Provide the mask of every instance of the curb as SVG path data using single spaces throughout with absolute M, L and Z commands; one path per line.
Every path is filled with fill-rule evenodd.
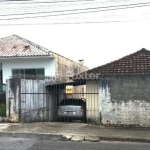
M 63 140 L 63 135 L 48 134 L 44 134 L 30 133 L 12 133 L 0 132 L 0 137 L 9 137 L 24 138 L 31 138 L 41 140 L 53 140 L 54 141 L 59 140 Z
M 100 141 L 114 141 L 127 142 L 133 142 L 146 143 L 150 143 L 150 139 L 145 139 L 147 138 L 143 139 L 145 138 L 128 138 L 124 137 L 126 138 L 118 137 L 120 138 L 114 137 L 99 137 Z
M 30 138 L 40 140 L 46 140 L 59 141 L 57 140 L 66 141 L 72 141 L 72 137 L 77 136 L 77 135 L 71 135 L 71 138 L 67 139 L 66 138 L 64 135 L 50 134 L 45 134 L 29 133 L 12 133 L 0 132 L 0 137 L 8 137 L 23 138 Z M 94 141 L 90 140 L 86 140 L 85 136 L 86 138 L 87 136 L 80 135 L 78 136 L 84 137 L 84 140 L 80 140 L 82 141 L 76 140 L 79 142 L 85 141 L 89 142 L 93 142 L 108 141 L 113 141 L 128 142 L 135 142 L 146 143 L 150 143 L 150 139 L 134 138 L 129 138 L 123 137 L 125 138 L 119 137 L 106 137 L 98 136 L 96 137 L 100 140 Z M 92 136 L 95 137 L 97 136 Z

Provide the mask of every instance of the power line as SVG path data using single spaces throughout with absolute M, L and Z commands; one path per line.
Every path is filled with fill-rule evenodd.
M 128 7 L 124 7 L 118 8 L 120 6 L 108 6 L 111 7 L 118 7 L 116 8 L 109 9 L 99 10 L 88 11 L 82 12 L 74 12 L 70 13 L 56 14 L 49 15 L 37 16 L 20 17 L 16 18 L 1 19 L 0 20 L 16 20 L 34 18 L 48 17 L 53 16 L 61 16 L 68 15 L 79 14 L 96 12 L 105 11 L 120 10 L 134 8 L 141 7 L 150 6 L 150 3 L 148 6 L 148 2 L 146 5 L 142 5 L 134 4 L 136 6 L 133 6 L 133 4 Z M 100 8 L 96 7 L 98 8 L 92 8 L 80 9 L 70 10 L 56 11 L 52 11 L 48 13 L 52 13 L 61 12 L 72 11 L 77 11 L 93 9 L 99 9 L 103 7 L 98 7 Z
M 75 22 L 59 22 L 45 23 L 34 23 L 28 24 L 30 23 L 25 23 L 19 24 L 21 23 L 16 24 L 18 23 L 12 24 L 3 24 L 5 23 L 1 24 L 0 25 L 1 26 L 23 26 L 30 25 L 28 26 L 39 25 L 61 25 L 65 24 L 63 25 L 68 24 L 95 24 L 110 23 L 116 23 L 131 22 L 145 20 L 149 20 L 150 18 L 150 17 L 146 18 L 134 19 L 130 20 L 132 19 L 128 20 L 114 20 L 108 21 L 110 20 L 106 21 L 89 21 Z
M 48 4 L 52 4 L 50 3 L 54 4 L 58 4 L 57 3 L 60 5 L 63 5 L 61 4 L 58 3 L 63 3 L 66 5 L 80 5 L 81 2 L 82 5 L 83 4 L 101 4 L 105 3 L 106 4 L 116 2 L 114 3 L 126 2 L 123 0 L 118 0 L 120 1 L 111 0 L 107 1 L 103 2 L 105 1 L 101 2 L 103 1 L 99 2 L 101 1 L 87 0 L 78 0 L 74 1 L 60 1 L 46 2 L 36 2 L 28 3 L 30 2 L 26 3 L 1 3 L 5 5 L 7 4 L 11 4 L 12 5 L 17 4 L 21 5 L 20 4 L 24 5 L 25 4 L 33 6 L 30 4 L 44 4 L 42 3 Z M 140 2 L 137 0 L 135 1 L 133 2 Z M 67 3 L 71 3 L 72 4 L 67 4 Z M 78 2 L 79 2 L 80 2 L 79 4 Z
M 83 5 L 95 4 L 93 5 L 98 4 L 105 3 L 106 4 L 107 3 L 114 2 L 114 0 L 112 0 L 108 2 L 92 2 L 94 1 L 90 2 L 92 1 L 87 2 L 88 0 L 85 2 L 80 1 L 81 3 L 80 4 L 78 3 L 64 4 L 66 3 L 62 4 L 54 5 L 56 6 L 73 6 L 77 5 L 82 6 L 80 5 L 84 6 Z M 50 7 L 48 6 L 52 6 L 50 5 L 40 5 L 40 8 L 44 7 L 45 8 L 46 6 Z M 30 4 L 31 7 L 28 6 L 27 8 L 31 8 L 35 8 L 35 6 L 31 5 Z M 8 10 L 11 8 L 5 8 L 2 10 Z M 21 8 L 25 8 L 27 7 L 23 7 Z M 122 0 L 118 1 L 121 2 L 121 1 Z M 28 10 L 30 9 L 26 9 Z M 36 3 L 35 2 L 35 4 L 36 4 Z M 5 3 L 5 5 L 6 5 L 6 4 Z M 20 6 L 19 5 L 19 7 L 20 7 Z M 36 7 L 37 7 L 37 6 L 36 5 Z
M 39 7 L 38 9 L 36 5 L 36 11 L 37 10 L 39 11 L 37 12 L 34 11 L 35 7 L 35 6 L 33 7 L 28 7 L 30 6 L 26 7 L 22 7 L 18 8 L 19 9 L 23 12 L 22 14 L 14 13 L 10 13 L 11 11 L 10 7 L 9 9 L 4 8 L 6 9 L 1 8 L 3 9 L 0 10 L 4 10 L 0 12 L 3 12 L 3 15 L 0 15 L 0 16 L 4 17 L 2 16 L 6 16 L 17 15 L 15 16 L 19 15 L 17 16 L 22 15 L 33 14 L 48 13 L 52 13 L 54 12 L 44 11 L 42 10 L 49 9 L 50 9 L 51 4 L 49 7 L 49 5 L 43 6 L 45 5 L 41 5 L 40 8 Z M 65 7 L 69 5 L 70 6 L 78 5 L 81 6 L 82 4 L 82 6 L 86 5 L 87 6 L 89 4 L 96 5 L 94 4 L 104 3 L 108 3 L 106 2 L 96 2 L 92 3 L 94 2 L 91 3 L 87 2 L 89 3 L 84 3 L 78 4 L 80 3 L 76 4 L 61 5 L 57 5 L 55 6 L 60 6 L 64 7 L 65 5 Z M 109 2 L 114 2 L 114 0 L 109 0 Z M 15 7 L 15 11 L 17 10 L 16 5 Z M 141 4 L 141 3 L 136 3 L 138 4 L 136 5 L 140 4 Z M 139 1 L 135 1 L 133 2 L 137 2 Z M 118 1 L 121 2 L 121 1 L 122 0 Z M 146 3 L 142 3 L 142 4 L 144 4 Z M 68 10 L 63 10 L 66 11 Z M 5 14 L 8 13 L 10 14 Z M 132 5 L 131 3 L 130 5 Z
M 107 11 L 107 9 L 109 10 L 117 10 L 115 9 L 109 9 L 110 8 L 125 9 L 121 7 L 130 8 L 130 7 L 128 6 L 136 6 L 137 7 L 150 6 L 146 4 L 150 4 L 150 2 L 145 2 L 147 3 L 138 3 L 134 4 L 120 5 L 112 6 L 98 7 L 89 8 L 77 9 L 62 10 L 60 11 L 50 11 L 52 12 L 48 11 L 40 12 L 24 13 L 20 14 L 16 13 L 12 14 L 0 15 L 0 16 L 4 16 L 17 15 L 21 16 L 22 15 L 30 15 L 42 13 L 42 14 L 47 13 L 57 13 L 74 11 L 78 11 L 91 10 L 102 9 L 106 9 L 106 10 L 98 10 L 101 11 Z M 131 8 L 135 8 L 136 7 L 131 7 Z M 122 8 L 117 8 L 120 7 Z M 140 6 L 141 5 L 143 6 Z
M 74 0 L 68 1 L 70 0 L 65 1 L 61 0 L 63 1 L 41 1 L 43 2 L 39 1 L 41 2 L 37 1 L 25 1 L 27 2 L 23 1 L 18 3 L 19 2 L 14 1 L 10 2 L 10 0 L 8 4 L 8 1 L 0 1 L 0 4 L 5 4 L 3 5 L 10 4 L 49 4 L 53 3 L 51 4 L 64 3 L 76 3 L 80 2 L 78 3 L 83 2 L 90 3 L 90 2 L 94 3 L 92 2 L 97 3 L 107 3 L 116 2 L 114 3 L 121 2 L 127 2 L 124 0 L 118 0 L 120 1 L 111 0 L 103 2 L 95 2 L 95 0 Z
M 82 5 L 83 6 L 83 5 L 89 5 L 89 4 L 92 4 L 92 5 L 94 4 L 95 5 L 95 4 L 101 4 L 101 3 L 105 3 L 106 4 L 106 3 L 114 2 L 114 0 L 109 0 L 108 2 L 98 2 L 96 1 L 96 2 L 93 2 L 93 0 L 87 0 L 86 2 L 83 1 L 84 2 L 80 1 L 81 3 L 80 4 L 79 3 L 68 4 L 67 5 L 65 4 L 65 5 L 62 4 L 59 4 L 59 5 L 54 5 L 54 6 L 74 6 L 74 5 L 78 5 L 81 6 Z M 48 6 L 48 7 L 52 5 L 40 5 L 40 8 L 44 7 L 44 8 Z M 28 10 L 30 10 L 30 9 L 28 9 L 28 8 L 35 8 L 35 6 L 29 5 L 33 7 L 30 7 L 28 6 L 26 10 L 28 11 Z M 10 10 L 10 8 L 4 8 L 3 10 Z M 22 9 L 26 8 L 26 7 L 21 7 L 19 6 Z M 139 2 L 139 1 L 134 1 L 134 2 Z M 121 0 L 119 1 L 120 4 Z M 87 1 L 89 1 L 88 3 Z M 122 2 L 124 2 L 123 0 Z M 115 2 L 116 4 L 117 2 Z M 92 1 L 92 2 L 91 1 Z M 36 4 L 36 3 L 35 3 Z M 140 3 L 139 4 L 140 4 Z M 6 4 L 5 4 L 6 5 Z M 36 6 L 37 7 L 37 6 Z
M 31 24 L 0 24 L 0 26 L 14 26 L 18 25 L 16 26 L 23 25 L 31 25 L 29 26 L 36 25 L 54 25 L 59 24 L 57 25 L 64 24 L 91 24 L 95 23 L 93 24 L 98 23 L 107 23 L 120 22 L 126 22 L 124 21 L 104 21 L 100 22 L 96 21 L 97 22 L 92 22 L 88 21 L 90 22 L 86 21 L 88 22 L 74 22 L 70 23 L 72 22 L 60 23 L 45 23 Z
M 36 1 L 30 2 L 25 3 L 27 2 L 23 3 L 25 2 L 19 2 L 19 3 L 15 1 L 10 2 L 10 0 L 9 3 L 8 2 L 8 1 L 0 1 L 1 4 L 49 4 L 50 2 L 50 4 L 53 3 L 51 4 L 56 3 L 70 3 L 75 2 L 88 1 L 94 1 L 92 0 L 73 0 L 69 1 L 54 1 L 48 2 L 50 1 L 37 2 L 39 1 L 35 2 Z
M 96 4 L 107 3 L 109 2 L 93 2 L 93 0 L 86 0 L 86 2 L 85 2 L 81 0 L 80 3 L 73 3 L 69 4 L 63 3 L 65 4 L 53 5 L 56 6 L 69 6 L 80 5 L 78 6 L 89 4 Z M 40 5 L 40 8 L 43 7 L 49 6 L 48 7 L 52 5 Z M 27 8 L 35 8 L 35 6 L 31 5 L 30 4 L 31 7 L 28 6 Z M 114 2 L 114 0 L 110 0 L 112 1 L 108 1 L 110 2 Z M 2 8 L 5 10 L 7 10 L 7 8 Z M 38 6 L 37 4 L 36 8 Z M 22 7 L 25 8 L 27 7 Z M 57 3 L 56 1 L 55 3 Z M 34 4 L 36 4 L 35 2 Z M 10 9 L 9 7 L 8 9 Z M 16 3 L 15 2 L 15 4 L 16 4 Z M 6 4 L 5 3 L 5 5 L 6 5 Z M 14 4 L 13 3 L 13 5 L 14 5 Z M 23 3 L 23 5 L 24 5 L 24 4 Z M 19 6 L 20 8 L 20 5 Z
M 97 24 L 112 23 L 117 23 L 130 22 L 144 20 L 150 19 L 150 18 L 146 18 L 142 19 L 138 20 L 140 19 L 129 20 L 125 20 L 119 21 L 120 20 L 110 21 L 91 21 L 77 22 L 66 22 L 62 23 L 64 22 L 60 23 L 57 22 L 53 23 L 55 22 L 51 23 L 39 23 L 25 24 L 0 24 L 0 26 L 17 26 L 30 25 L 30 26 L 35 25 L 61 25 L 65 24 L 63 25 L 68 24 Z

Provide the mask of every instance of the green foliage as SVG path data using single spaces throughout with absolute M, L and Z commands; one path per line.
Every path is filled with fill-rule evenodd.
M 2 103 L 1 105 L 0 103 L 0 115 L 1 117 L 5 117 L 6 115 L 6 104 Z

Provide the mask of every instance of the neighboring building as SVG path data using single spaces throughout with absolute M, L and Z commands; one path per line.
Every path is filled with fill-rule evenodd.
M 114 125 L 128 125 L 141 126 L 145 127 L 150 126 L 150 51 L 145 49 L 141 49 L 141 50 L 134 53 L 130 55 L 124 57 L 118 60 L 96 68 L 83 72 L 89 75 L 94 74 L 99 76 L 98 79 L 92 80 L 87 80 L 86 85 L 87 93 L 97 92 L 100 94 L 95 95 L 91 95 L 87 96 L 87 109 L 91 108 L 91 112 L 87 111 L 87 119 L 91 120 L 95 122 L 109 125 L 113 124 Z
M 6 83 L 6 79 L 7 79 L 13 76 L 18 76 L 24 78 L 28 77 L 29 75 L 36 76 L 54 76 L 58 75 L 61 76 L 65 76 L 67 72 L 72 73 L 79 73 L 89 69 L 80 63 L 77 63 L 69 59 L 55 53 L 30 41 L 16 35 L 13 35 L 0 39 L 0 82 L 2 83 Z

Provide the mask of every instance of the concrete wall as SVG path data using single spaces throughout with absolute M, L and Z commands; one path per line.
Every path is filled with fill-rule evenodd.
M 79 63 L 73 61 L 69 59 L 55 53 L 53 53 L 53 57 L 55 58 L 56 64 L 56 74 L 61 77 L 61 78 L 64 82 L 69 81 L 73 81 L 68 78 L 66 78 L 66 76 L 70 77 L 74 75 L 75 74 L 77 74 L 85 71 L 88 70 L 88 67 L 85 66 Z M 63 78 L 64 76 L 64 80 Z
M 86 106 L 87 112 L 86 114 L 87 118 L 87 122 L 95 123 L 99 124 L 100 122 L 100 115 L 99 106 L 100 108 L 99 101 L 99 94 L 96 93 L 99 93 L 99 88 L 97 80 L 92 80 L 94 81 L 87 81 L 86 86 Z
M 4 59 L 0 59 L 0 63 L 2 63 L 3 75 L 3 83 L 6 83 L 6 79 L 10 78 L 12 75 L 12 69 L 20 69 L 24 68 L 22 69 L 38 68 L 44 68 L 45 70 L 45 76 L 50 76 L 55 75 L 55 59 L 48 57 L 50 58 L 14 58 Z
M 20 89 L 21 91 L 20 87 L 21 83 L 19 79 L 10 79 L 6 81 L 6 116 L 8 119 L 9 120 L 12 122 L 18 122 L 20 119 L 20 93 L 21 92 Z
M 102 78 L 101 77 L 99 83 L 100 87 L 99 91 L 100 95 L 100 102 L 101 120 L 103 124 L 128 125 L 141 126 L 145 127 L 150 126 L 150 79 L 150 75 L 131 75 L 126 76 L 122 75 L 123 76 L 114 76 Z

